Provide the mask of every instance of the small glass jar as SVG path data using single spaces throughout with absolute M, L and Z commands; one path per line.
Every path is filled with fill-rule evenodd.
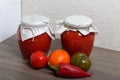
M 70 16 L 65 19 L 66 20 L 58 21 L 57 23 L 57 27 L 59 28 L 55 33 L 57 38 L 61 38 L 61 40 L 62 48 L 66 50 L 70 55 L 71 56 L 76 53 L 79 52 L 85 53 L 88 57 L 89 57 L 93 47 L 94 43 L 95 33 L 97 33 L 98 32 L 96 28 L 92 25 L 92 19 L 86 16 L 82 15 L 72 15 L 74 16 Z
M 30 58 L 30 55 L 35 51 L 39 50 L 45 52 L 47 56 L 47 52 L 48 53 L 50 46 L 51 42 L 51 38 L 54 39 L 52 35 L 52 30 L 49 24 L 49 20 L 50 21 L 47 17 L 38 15 L 26 15 L 28 16 L 23 16 L 22 21 L 21 19 L 21 24 L 19 26 L 18 31 L 17 29 L 18 39 L 19 47 L 21 52 L 24 59 Z

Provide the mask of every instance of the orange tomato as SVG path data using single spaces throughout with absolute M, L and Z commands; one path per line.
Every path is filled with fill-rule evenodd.
M 50 54 L 49 59 L 49 63 L 53 66 L 55 66 L 60 63 L 70 63 L 70 55 L 68 54 L 69 53 L 62 49 L 58 49 L 56 50 L 55 50 Z

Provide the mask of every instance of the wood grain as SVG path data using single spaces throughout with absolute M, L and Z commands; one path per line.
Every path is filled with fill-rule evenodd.
M 63 78 L 57 77 L 53 75 L 52 71 L 51 71 L 46 68 L 38 70 L 35 70 L 30 67 L 27 61 L 23 59 L 20 51 L 18 45 L 17 40 L 17 36 L 15 35 L 13 36 L 7 40 L 1 43 L 0 44 L 0 80 L 120 80 L 120 52 L 109 50 L 101 48 L 97 48 L 97 47 L 94 48 L 90 57 L 92 61 L 92 65 L 89 71 L 90 72 L 94 73 L 93 74 L 91 77 L 81 78 L 76 78 L 78 79 L 72 78 Z M 56 48 L 60 48 L 60 43 L 58 42 L 60 41 L 53 41 L 51 45 L 51 47 L 50 52 Z M 57 43 L 59 44 L 58 46 L 53 46 Z

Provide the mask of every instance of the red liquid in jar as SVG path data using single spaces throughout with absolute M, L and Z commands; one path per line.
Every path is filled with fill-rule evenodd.
M 63 49 L 64 49 L 69 52 L 69 53 L 71 56 L 75 53 L 80 52 L 84 53 L 89 57 L 93 47 L 94 41 L 95 33 L 88 33 L 90 34 L 83 36 L 85 35 L 83 35 L 78 31 L 74 31 L 68 30 L 70 31 L 66 31 L 61 34 L 61 41 Z
M 31 53 L 33 53 L 35 51 L 39 50 L 45 52 L 46 54 L 49 50 L 51 42 L 51 40 L 50 36 L 46 33 L 44 33 L 35 37 L 34 36 L 34 40 L 32 41 L 33 38 L 28 39 L 29 40 L 22 41 L 20 33 L 20 26 L 18 29 L 18 41 L 20 49 L 24 59 L 26 59 L 30 57 Z

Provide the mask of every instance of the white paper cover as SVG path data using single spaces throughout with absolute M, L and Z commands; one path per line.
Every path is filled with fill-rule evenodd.
M 28 39 L 33 38 L 34 41 L 34 37 L 35 37 L 42 34 L 46 32 L 53 40 L 55 38 L 52 36 L 50 28 L 47 26 L 42 27 L 44 28 L 36 27 L 28 27 L 26 28 L 22 26 L 20 29 L 21 29 L 21 37 L 22 41 L 24 41 Z
M 89 18 L 85 16 L 81 15 L 75 15 L 73 16 L 68 17 L 64 20 L 62 20 L 56 21 L 56 25 L 55 36 L 56 38 L 60 39 L 61 34 L 65 31 L 68 30 L 79 31 L 81 34 L 86 35 L 87 35 L 91 32 L 98 33 L 98 31 L 96 27 L 92 25 L 92 19 Z M 64 25 L 73 26 L 71 27 L 65 27 Z
M 24 41 L 31 38 L 34 40 L 34 36 L 35 37 L 42 34 L 46 32 L 53 40 L 54 38 L 52 35 L 53 32 L 49 24 L 49 19 L 43 16 L 39 16 L 33 15 L 35 16 L 28 15 L 30 16 L 26 16 L 22 19 L 21 24 L 20 30 L 21 32 L 21 37 L 22 41 Z

